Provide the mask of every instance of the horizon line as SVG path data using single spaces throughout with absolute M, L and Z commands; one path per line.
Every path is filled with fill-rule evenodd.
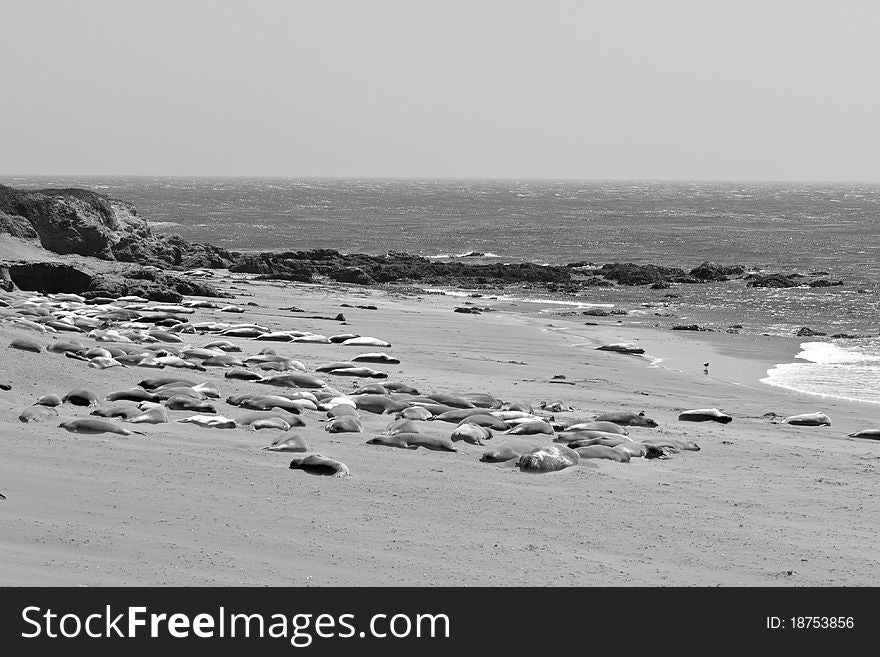
M 419 181 L 522 181 L 545 182 L 646 182 L 681 183 L 814 184 L 880 184 L 880 180 L 859 179 L 735 178 L 663 178 L 641 177 L 563 177 L 529 176 L 391 176 L 371 175 L 367 176 L 345 175 L 292 175 L 178 174 L 110 173 L 1 173 L 0 179 L 10 178 L 121 178 L 156 179 L 177 179 L 182 178 L 201 179 L 288 180 L 364 180 Z

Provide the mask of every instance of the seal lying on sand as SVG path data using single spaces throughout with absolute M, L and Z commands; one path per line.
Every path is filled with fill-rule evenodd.
M 325 425 L 324 430 L 333 433 L 342 433 L 347 432 L 362 433 L 364 429 L 362 424 L 358 417 L 350 415 L 343 415 L 332 420 Z
M 821 412 L 812 413 L 790 416 L 786 417 L 783 421 L 784 423 L 801 426 L 831 426 L 830 418 L 825 414 Z
M 480 459 L 481 462 L 494 463 L 501 463 L 510 461 L 530 452 L 540 446 L 533 442 L 522 440 L 507 440 L 499 445 L 493 445 L 493 448 L 484 452 Z
M 298 434 L 291 434 L 285 433 L 280 436 L 269 445 L 262 448 L 264 450 L 282 452 L 308 452 L 309 450 L 306 440 Z
M 869 429 L 849 434 L 848 433 L 848 437 L 861 438 L 869 439 L 880 440 L 880 428 L 876 428 L 874 429 Z
M 69 392 L 63 397 L 62 401 L 68 403 L 79 406 L 89 406 L 98 404 L 98 398 L 96 394 L 88 390 L 82 389 L 77 389 Z
M 645 416 L 644 411 L 637 413 L 629 411 L 620 411 L 616 412 L 610 412 L 601 414 L 596 417 L 596 422 L 611 422 L 620 426 L 625 426 L 648 427 L 653 428 L 658 426 L 657 422 Z
M 479 445 L 483 445 L 483 440 L 488 440 L 492 438 L 492 433 L 490 429 L 473 424 L 465 423 L 457 427 L 452 433 L 450 438 L 454 442 L 462 440 L 469 444 Z
M 186 423 L 192 423 L 205 428 L 231 429 L 237 426 L 236 420 L 222 416 L 197 415 L 187 417 L 177 420 L 177 422 Z
M 683 421 L 703 422 L 704 421 L 714 421 L 725 424 L 731 422 L 733 418 L 729 415 L 727 415 L 715 408 L 701 409 L 683 411 L 678 417 L 678 420 Z
M 556 444 L 545 445 L 519 457 L 517 464 L 521 471 L 535 473 L 555 472 L 578 464 L 580 458 L 577 452 L 564 446 Z
M 85 434 L 113 433 L 119 435 L 128 436 L 134 433 L 145 435 L 141 432 L 131 431 L 113 422 L 106 420 L 91 418 L 79 418 L 62 421 L 58 426 L 74 433 Z
M 339 461 L 322 456 L 318 454 L 313 454 L 306 456 L 296 457 L 290 462 L 289 469 L 299 469 L 313 475 L 317 475 L 332 476 L 336 478 L 340 478 L 350 476 L 350 471 L 347 465 Z
M 568 426 L 566 430 L 571 432 L 582 431 L 599 431 L 609 433 L 614 433 L 622 435 L 628 435 L 628 430 L 616 423 L 605 421 L 592 421 L 594 422 L 577 423 Z
M 56 409 L 52 407 L 44 406 L 36 404 L 25 409 L 19 414 L 18 419 L 22 422 L 26 423 L 33 422 L 39 422 L 52 417 L 57 417 L 58 413 Z
M 601 445 L 592 445 L 575 448 L 575 450 L 581 459 L 606 459 L 626 463 L 630 463 L 630 454 L 623 450 L 619 450 L 615 448 Z
M 529 435 L 542 434 L 553 435 L 554 431 L 552 426 L 544 420 L 533 420 L 520 423 L 515 426 L 506 433 L 509 435 Z

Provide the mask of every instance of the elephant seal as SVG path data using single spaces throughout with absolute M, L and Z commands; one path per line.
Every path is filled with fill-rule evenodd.
M 241 369 L 235 369 L 225 372 L 224 377 L 230 379 L 249 381 L 255 381 L 262 380 L 263 376 L 255 372 Z
M 831 426 L 831 420 L 827 415 L 821 412 L 812 413 L 790 416 L 787 417 L 782 420 L 783 423 L 800 426 Z
M 542 434 L 553 435 L 554 431 L 552 426 L 544 420 L 535 420 L 519 423 L 507 432 L 508 435 L 529 435 Z
M 615 445 L 611 445 L 603 442 L 596 444 L 605 444 L 629 455 L 630 457 L 641 458 L 646 456 L 648 452 L 647 447 L 642 443 L 626 439 L 621 441 Z
M 397 419 L 389 424 L 386 428 L 385 432 L 389 435 L 393 435 L 397 433 L 420 433 L 419 425 L 415 421 L 403 418 Z
M 427 398 L 435 402 L 456 408 L 469 409 L 475 408 L 475 404 L 472 402 L 460 396 L 441 393 L 429 394 Z
M 278 437 L 269 445 L 260 449 L 264 450 L 282 452 L 308 452 L 309 448 L 305 439 L 300 434 L 291 434 L 285 433 Z
M 153 390 L 157 388 L 173 385 L 173 387 L 191 387 L 197 384 L 193 381 L 172 376 L 165 376 L 161 377 L 156 377 L 145 379 L 138 383 L 139 386 L 148 390 Z
M 42 353 L 42 346 L 36 342 L 27 338 L 17 338 L 12 340 L 9 346 L 10 348 L 37 353 Z
M 397 413 L 395 417 L 399 419 L 422 420 L 427 420 L 433 416 L 427 408 L 416 406 L 412 407 L 409 407 Z
M 457 409 L 439 414 L 432 417 L 431 420 L 436 421 L 440 421 L 454 423 L 458 423 L 471 416 L 486 415 L 488 414 L 486 410 L 482 408 L 470 408 L 466 409 Z
M 62 399 L 63 402 L 79 406 L 90 406 L 98 404 L 98 398 L 96 394 L 88 390 L 82 389 L 76 389 L 67 393 Z
M 412 395 L 420 395 L 419 391 L 415 388 L 402 383 L 396 382 L 385 382 L 384 387 L 388 390 L 394 392 L 402 393 Z
M 570 425 L 565 429 L 572 432 L 577 431 L 600 431 L 610 433 L 614 433 L 622 435 L 628 435 L 628 430 L 620 425 L 613 422 L 601 421 L 591 421 L 593 422 L 577 423 Z
M 352 362 L 369 362 L 387 364 L 399 364 L 400 360 L 383 352 L 371 352 L 367 353 L 361 354 L 352 358 Z
M 869 439 L 880 440 L 880 428 L 873 429 L 869 429 L 856 432 L 849 434 L 848 433 L 848 437 Z
M 514 439 L 506 441 L 497 445 L 493 445 L 492 449 L 485 451 L 480 458 L 480 462 L 495 463 L 501 463 L 510 461 L 530 452 L 537 448 L 538 444 L 528 441 Z
M 353 398 L 357 409 L 379 414 L 395 412 L 401 411 L 408 407 L 408 403 L 396 401 L 382 395 L 358 395 Z
M 600 346 L 595 349 L 599 350 L 627 354 L 632 354 L 639 355 L 645 353 L 645 349 L 636 346 L 630 343 L 614 343 Z
M 465 423 L 457 427 L 452 433 L 450 437 L 453 442 L 462 440 L 469 444 L 479 445 L 483 445 L 483 440 L 488 440 L 492 438 L 492 433 L 490 429 L 476 425 Z
M 125 420 L 130 423 L 145 423 L 152 424 L 167 423 L 169 420 L 167 412 L 165 408 L 158 406 L 141 412 L 140 414 Z
M 466 417 L 459 422 L 459 425 L 464 424 L 473 424 L 479 426 L 490 428 L 497 431 L 507 431 L 512 428 L 508 423 L 494 416 L 486 414 L 479 414 Z
M 156 394 L 139 387 L 135 387 L 122 391 L 115 391 L 108 394 L 105 398 L 108 401 L 117 401 L 121 400 L 138 402 L 143 401 L 157 401 L 161 398 Z
M 107 418 L 122 418 L 126 420 L 136 417 L 143 413 L 136 405 L 122 404 L 118 404 L 108 407 L 95 409 L 89 414 L 96 416 Z
M 326 382 L 308 375 L 299 373 L 287 373 L 264 378 L 259 381 L 261 383 L 283 387 L 288 387 L 312 389 L 319 389 L 327 386 Z
M 576 447 L 575 449 L 581 459 L 606 459 L 626 463 L 630 462 L 631 457 L 630 454 L 622 450 L 618 450 L 612 447 L 600 445 Z
M 384 348 L 390 348 L 392 343 L 372 337 L 366 337 L 357 336 L 359 337 L 349 338 L 340 343 L 343 346 L 368 346 Z
M 696 422 L 713 421 L 725 424 L 731 422 L 733 418 L 729 415 L 723 413 L 715 408 L 709 408 L 705 409 L 700 409 L 683 411 L 677 418 L 681 421 L 691 421 Z
M 564 446 L 556 444 L 539 447 L 530 452 L 519 457 L 517 464 L 521 471 L 532 473 L 544 473 L 558 471 L 578 464 L 580 458 L 577 452 Z
M 52 417 L 58 417 L 58 411 L 53 407 L 38 405 L 33 405 L 23 410 L 18 417 L 19 421 L 24 423 L 35 422 L 39 422 Z
M 357 410 L 354 406 L 350 406 L 346 404 L 342 404 L 333 407 L 326 411 L 327 417 L 331 419 L 346 416 L 351 416 L 357 418 L 359 417 Z
M 653 428 L 658 426 L 656 421 L 645 416 L 644 411 L 637 413 L 629 411 L 621 411 L 617 412 L 610 412 L 601 414 L 596 417 L 596 422 L 611 422 L 620 426 L 625 426 L 646 427 Z
M 52 407 L 58 406 L 63 403 L 61 398 L 56 394 L 48 394 L 39 398 L 35 403 L 37 405 Z
M 599 431 L 585 430 L 587 431 L 580 431 L 556 434 L 554 442 L 566 444 L 574 448 L 573 443 L 579 443 L 583 445 L 592 444 L 596 444 L 593 442 L 587 442 L 598 438 L 611 439 L 616 439 L 627 438 L 621 434 Z
M 558 400 L 550 403 L 542 402 L 540 406 L 541 409 L 551 413 L 566 412 L 570 412 L 574 411 L 574 408 L 560 400 Z
M 471 402 L 477 407 L 489 409 L 500 409 L 504 405 L 502 401 L 487 393 L 470 392 L 462 395 L 463 398 Z
M 203 413 L 216 413 L 216 409 L 211 403 L 191 398 L 183 395 L 169 397 L 165 402 L 166 407 L 171 410 L 178 410 L 199 411 Z
M 651 445 L 659 447 L 668 447 L 678 451 L 701 451 L 701 448 L 693 441 L 689 441 L 666 438 L 650 438 L 640 441 L 646 445 Z
M 177 422 L 186 423 L 191 423 L 201 427 L 207 428 L 234 429 L 237 425 L 236 420 L 222 416 L 198 415 L 194 415 L 177 420 Z
M 318 475 L 331 476 L 335 478 L 340 478 L 350 476 L 350 470 L 348 466 L 337 460 L 328 458 L 318 454 L 312 454 L 307 456 L 295 457 L 290 463 L 289 468 L 302 470 L 309 474 Z
M 405 440 L 407 444 L 410 448 L 421 447 L 434 451 L 438 451 L 457 452 L 458 450 L 453 444 L 450 438 L 432 435 L 428 435 L 419 433 L 397 433 L 392 437 L 400 437 Z
M 366 378 L 387 378 L 388 374 L 384 372 L 364 367 L 351 367 L 349 368 L 341 368 L 330 371 L 329 374 L 340 376 L 352 376 Z
M 377 445 L 407 449 L 417 449 L 417 446 L 410 446 L 404 434 L 396 434 L 394 435 L 384 435 L 378 436 L 366 441 L 366 445 Z
M 348 415 L 344 415 L 328 422 L 324 427 L 325 431 L 332 433 L 342 433 L 347 432 L 358 433 L 362 433 L 364 429 L 360 419 L 354 416 Z
M 300 414 L 302 407 L 302 402 L 306 402 L 313 407 L 309 410 L 316 410 L 316 406 L 307 400 L 292 400 L 282 396 L 270 395 L 247 395 L 238 401 L 237 405 L 243 408 L 251 410 L 270 410 L 273 408 L 280 408 L 288 412 L 296 415 Z
M 533 408 L 530 404 L 518 403 L 509 403 L 506 410 L 511 411 L 515 411 L 524 412 L 530 415 L 533 413 Z
M 277 417 L 268 417 L 259 419 L 249 423 L 250 430 L 277 429 L 284 431 L 291 429 L 291 425 L 283 418 L 275 416 Z
M 357 367 L 359 366 L 352 361 L 338 361 L 322 364 L 315 368 L 315 372 L 329 373 L 339 369 L 347 369 Z
M 378 395 L 388 395 L 389 393 L 388 389 L 381 384 L 377 383 L 372 383 L 361 387 L 354 391 L 351 395 L 377 394 Z
M 203 349 L 219 349 L 226 352 L 241 352 L 242 350 L 240 347 L 227 340 L 216 340 L 204 345 Z
M 70 432 L 90 435 L 102 433 L 113 433 L 119 435 L 128 436 L 134 433 L 145 435 L 141 432 L 131 431 L 113 422 L 106 420 L 90 418 L 78 418 L 62 421 L 58 426 L 65 429 Z

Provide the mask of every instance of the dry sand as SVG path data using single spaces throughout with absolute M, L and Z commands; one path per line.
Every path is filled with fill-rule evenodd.
M 0 396 L 0 503 L 0 585 L 291 585 L 706 586 L 713 585 L 854 586 L 879 584 L 877 476 L 880 442 L 846 438 L 849 432 L 880 425 L 878 407 L 800 395 L 757 382 L 773 363 L 791 360 L 799 341 L 759 336 L 669 332 L 606 323 L 595 327 L 564 318 L 514 311 L 465 315 L 451 311 L 462 300 L 438 295 L 409 296 L 355 287 L 327 287 L 268 282 L 227 282 L 238 303 L 257 302 L 244 316 L 201 310 L 190 319 L 264 323 L 272 328 L 309 330 L 326 335 L 347 331 L 389 340 L 401 365 L 369 365 L 426 392 L 485 391 L 510 402 L 566 401 L 585 419 L 605 410 L 643 410 L 660 423 L 657 429 L 631 429 L 635 438 L 655 435 L 696 440 L 703 450 L 676 454 L 668 460 L 596 461 L 552 474 L 534 475 L 478 462 L 484 448 L 459 443 L 461 454 L 364 445 L 393 419 L 362 412 L 367 434 L 328 434 L 317 412 L 306 412 L 304 434 L 314 451 L 344 461 L 353 475 L 339 480 L 288 469 L 290 454 L 260 451 L 278 431 L 212 430 L 179 423 L 139 426 L 148 436 L 77 436 L 57 427 L 57 420 L 23 425 L 17 414 L 43 394 L 88 386 L 100 395 L 133 386 L 146 377 L 169 373 L 218 382 L 222 399 L 239 391 L 272 392 L 262 385 L 224 379 L 222 367 L 200 372 L 118 367 L 100 371 L 55 353 L 34 354 L 6 348 L 20 334 L 47 344 L 51 338 L 0 324 L 0 380 L 14 386 Z M 362 351 L 337 345 L 235 341 L 250 355 L 267 346 L 304 362 L 311 372 L 320 363 L 348 359 Z M 832 427 L 800 427 L 770 423 L 762 414 L 790 415 L 819 410 L 831 416 Z M 680 410 L 717 406 L 735 419 L 729 424 L 677 422 Z M 665 361 L 658 367 L 646 358 L 596 351 L 599 343 L 634 341 Z M 314 315 L 346 314 L 347 324 L 304 318 L 280 308 L 294 304 Z M 318 375 L 342 391 L 350 391 L 372 380 Z M 244 412 L 219 402 L 220 413 L 234 417 Z M 340 307 L 340 303 L 377 305 L 376 311 Z M 198 347 L 214 338 L 206 335 L 186 337 Z M 64 405 L 62 415 L 89 413 Z M 570 385 L 550 382 L 560 373 Z

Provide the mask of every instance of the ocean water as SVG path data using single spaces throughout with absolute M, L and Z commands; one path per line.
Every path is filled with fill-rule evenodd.
M 764 382 L 803 392 L 880 403 L 880 341 L 874 339 L 880 332 L 880 184 L 613 181 L 301 179 L 96 177 L 4 177 L 0 182 L 21 188 L 82 187 L 132 202 L 157 231 L 242 251 L 324 248 L 378 254 L 401 250 L 436 258 L 458 257 L 474 262 L 527 262 L 558 264 L 576 261 L 653 263 L 691 268 L 704 261 L 744 265 L 769 272 L 802 273 L 806 279 L 844 280 L 845 286 L 825 288 L 752 289 L 740 281 L 699 285 L 678 285 L 668 290 L 650 291 L 643 288 L 588 289 L 577 296 L 543 300 L 566 308 L 619 307 L 629 311 L 626 321 L 664 327 L 694 323 L 721 331 L 739 325 L 738 331 L 790 335 L 804 326 L 826 333 L 871 336 L 860 340 L 811 338 L 796 361 L 772 368 Z M 522 298 L 535 297 L 534 291 L 523 291 Z

